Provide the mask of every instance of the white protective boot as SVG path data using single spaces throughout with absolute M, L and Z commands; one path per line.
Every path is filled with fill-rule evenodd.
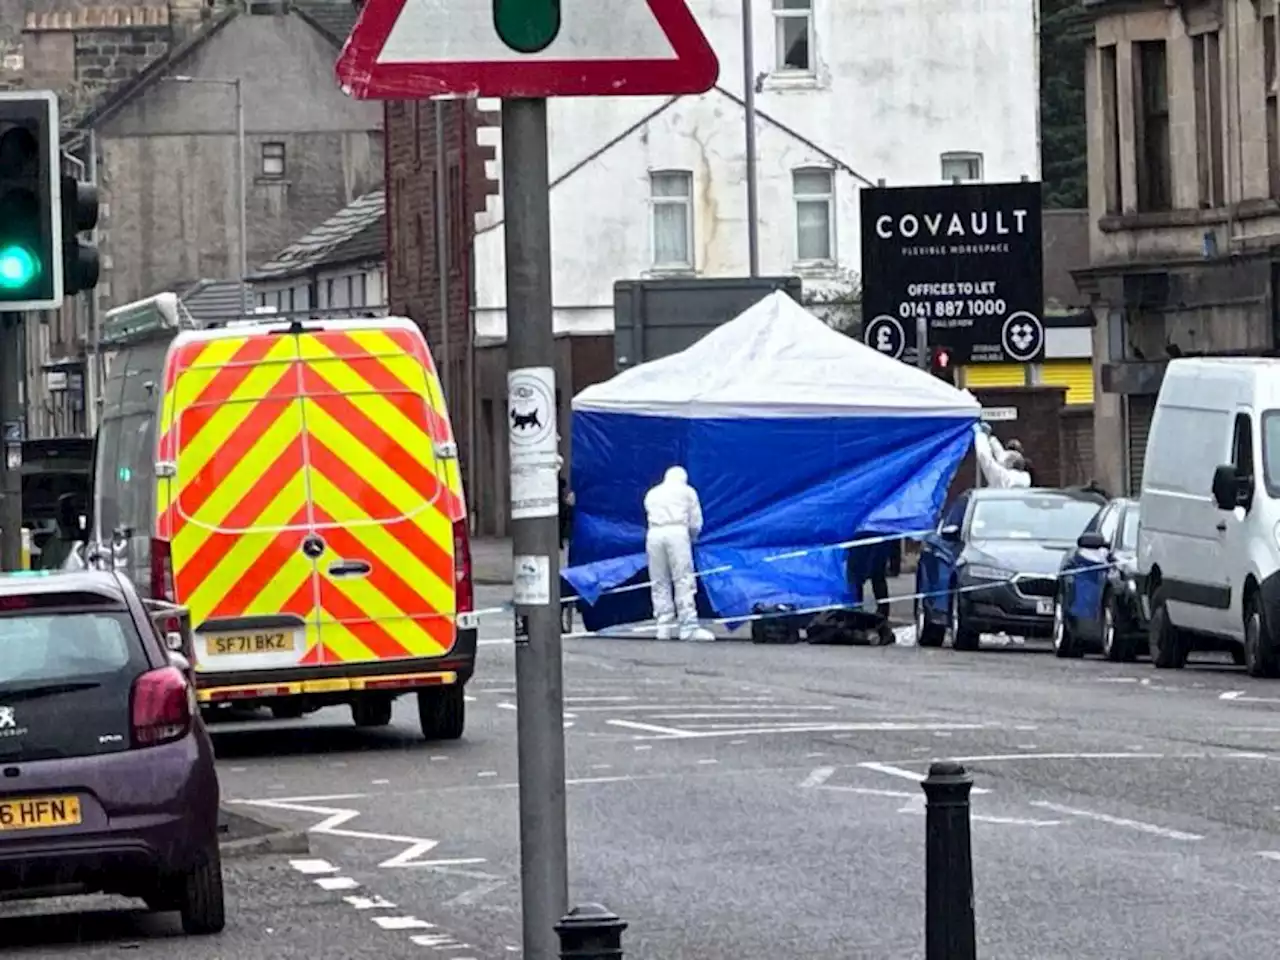
M 682 629 L 680 635 L 681 641 L 698 642 L 713 642 L 717 639 L 712 632 L 700 626 L 696 626 L 690 629 Z

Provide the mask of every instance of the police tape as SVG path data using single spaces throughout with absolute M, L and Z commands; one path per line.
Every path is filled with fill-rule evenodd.
M 1012 573 L 1007 577 L 991 579 L 937 591 L 920 591 L 886 597 L 882 600 L 865 598 L 861 602 L 827 604 L 812 607 L 778 609 L 778 605 L 764 612 L 698 620 L 700 624 L 739 625 L 773 619 L 816 616 L 823 613 L 842 611 L 865 611 L 869 601 L 877 605 L 911 602 L 974 592 L 989 591 L 1036 575 Z M 1119 564 L 1107 562 L 1061 571 L 1056 575 L 1039 575 L 1046 579 L 1060 580 L 1094 572 L 1115 569 Z M 471 612 L 470 617 L 478 618 L 513 614 L 516 604 L 506 603 Z M 626 624 L 629 633 L 657 633 L 659 626 L 653 623 Z M 571 639 L 599 636 L 594 631 L 564 632 L 562 637 Z M 560 605 L 565 608 L 580 598 L 563 598 Z M 1030 597 L 1027 599 L 1052 599 L 1047 597 Z M 459 625 L 464 626 L 462 618 L 459 614 Z

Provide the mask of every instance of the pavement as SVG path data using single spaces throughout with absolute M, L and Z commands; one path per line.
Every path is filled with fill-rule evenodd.
M 588 638 L 564 642 L 570 899 L 605 903 L 628 921 L 626 955 L 657 960 L 800 956 L 886 960 L 923 957 L 925 820 L 920 781 L 932 759 L 958 758 L 975 777 L 971 824 L 979 955 L 1006 960 L 1272 960 L 1280 934 L 1280 916 L 1268 909 L 1280 890 L 1280 683 L 1250 679 L 1220 658 L 1203 658 L 1181 671 L 1157 671 L 1148 664 L 1056 659 L 1043 644 L 1008 645 L 967 653 L 949 649 L 783 646 Z M 222 938 L 169 940 L 175 921 L 124 912 L 50 920 L 5 919 L 16 906 L 0 906 L 0 942 L 15 955 L 87 957 L 123 948 L 179 958 L 426 956 L 487 960 L 520 955 L 517 715 L 509 621 L 501 616 L 485 620 L 465 739 L 448 745 L 421 742 L 411 701 L 401 701 L 389 729 L 357 732 L 344 710 L 329 710 L 294 722 L 252 717 L 213 726 L 227 808 L 310 836 L 309 854 L 230 859 L 231 925 Z M 505 588 L 482 587 L 480 605 L 501 605 Z

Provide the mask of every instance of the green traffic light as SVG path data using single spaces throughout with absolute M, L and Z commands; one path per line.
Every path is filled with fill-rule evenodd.
M 41 265 L 37 256 L 29 249 L 21 245 L 11 244 L 0 248 L 0 290 L 19 290 L 30 284 L 41 272 Z
M 556 39 L 561 27 L 561 0 L 492 0 L 495 30 L 502 42 L 516 52 L 529 54 L 536 53 L 546 48 Z

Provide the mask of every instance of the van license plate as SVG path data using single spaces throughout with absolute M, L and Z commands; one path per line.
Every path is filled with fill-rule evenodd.
M 1053 614 L 1054 605 L 1052 599 L 1046 598 L 1041 598 L 1036 600 L 1036 611 L 1038 615 L 1049 616 Z
M 78 825 L 82 823 L 82 813 L 79 798 L 72 796 L 34 798 L 18 800 L 0 801 L 0 831 L 52 828 Z
M 264 631 L 248 633 L 215 635 L 206 638 L 206 648 L 209 656 L 224 656 L 280 653 L 291 652 L 295 646 L 292 632 L 280 631 Z

